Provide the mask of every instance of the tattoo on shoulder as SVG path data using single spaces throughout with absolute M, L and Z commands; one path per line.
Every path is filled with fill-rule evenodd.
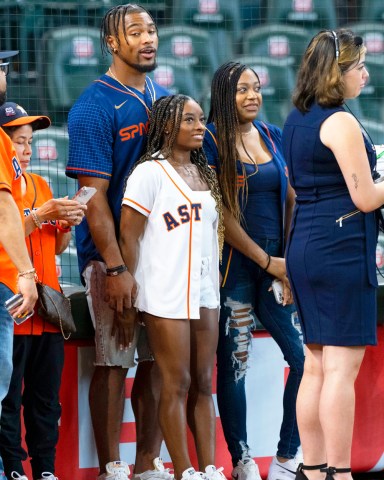
M 354 181 L 354 185 L 356 190 L 357 190 L 359 181 L 357 176 L 354 172 L 354 174 L 352 174 L 352 177 Z

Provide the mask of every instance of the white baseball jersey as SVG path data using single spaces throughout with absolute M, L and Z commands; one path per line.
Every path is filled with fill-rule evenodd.
M 135 306 L 141 311 L 165 318 L 182 318 L 195 319 L 199 318 L 200 288 L 202 261 L 202 221 L 205 216 L 212 219 L 213 236 L 211 277 L 219 304 L 219 271 L 217 227 L 218 217 L 215 207 L 215 202 L 209 191 L 193 191 L 170 164 L 165 160 L 154 160 L 142 163 L 135 168 L 128 180 L 123 200 L 123 204 L 133 208 L 148 218 L 144 233 L 140 241 L 140 248 L 135 277 L 139 287 Z

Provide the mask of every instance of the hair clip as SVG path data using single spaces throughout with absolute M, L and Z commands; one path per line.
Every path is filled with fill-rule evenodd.
M 363 38 L 359 36 L 355 36 L 354 39 L 354 43 L 356 47 L 357 45 L 357 47 L 362 45 L 363 43 Z

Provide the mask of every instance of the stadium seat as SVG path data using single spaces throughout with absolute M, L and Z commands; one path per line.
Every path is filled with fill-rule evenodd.
M 384 55 L 384 22 L 382 23 L 377 22 L 365 23 L 361 22 L 349 25 L 346 28 L 350 29 L 357 35 L 361 36 L 367 49 L 367 56 L 375 56 Z
M 257 56 L 247 56 L 243 55 L 235 60 L 246 64 L 253 68 L 259 77 L 261 85 L 261 91 L 263 99 L 263 106 L 266 119 L 270 122 L 282 128 L 287 115 L 292 107 L 291 97 L 295 84 L 295 76 L 292 68 L 286 65 L 286 63 L 269 57 Z
M 31 162 L 30 171 L 33 173 L 35 173 L 41 176 L 46 180 L 50 187 L 55 198 L 60 198 L 64 197 L 68 195 L 69 199 L 73 197 L 77 190 L 77 182 L 73 179 L 70 178 L 65 175 L 65 171 L 58 165 L 46 165 L 32 164 Z
M 254 27 L 260 24 L 264 19 L 264 13 L 265 9 L 262 5 L 262 0 L 239 0 L 240 16 L 241 26 L 242 30 Z
M 57 168 L 64 171 L 67 162 L 69 141 L 67 132 L 64 128 L 51 127 L 47 129 L 35 131 L 33 135 L 34 138 L 32 146 L 32 156 L 31 165 L 41 166 L 48 165 L 52 168 Z
M 361 10 L 360 17 L 362 21 L 367 22 L 384 22 L 384 4 L 383 0 L 364 0 L 361 5 Z
M 271 0 L 268 2 L 267 21 L 271 23 L 275 23 L 294 24 L 310 30 L 312 35 L 322 29 L 333 29 L 337 26 L 335 5 L 333 0 Z
M 209 34 L 211 42 L 215 50 L 219 65 L 232 57 L 234 52 L 239 50 L 241 42 L 242 33 L 240 19 L 240 9 L 238 0 L 175 0 L 173 4 L 173 16 L 175 24 L 184 24 L 193 26 L 207 30 Z
M 192 97 L 197 100 L 198 100 L 202 93 L 202 80 L 201 76 L 195 75 L 190 66 L 184 64 L 183 62 L 176 58 L 170 57 L 163 57 L 159 56 L 157 60 L 157 69 L 148 75 L 156 82 L 169 90 L 173 94 L 181 93 Z
M 310 33 L 307 30 L 297 26 L 276 24 L 269 24 L 249 29 L 244 33 L 243 48 L 243 54 L 252 55 L 266 56 L 280 60 L 286 60 L 287 64 L 294 67 L 296 69 L 300 63 L 302 56 L 311 37 Z
M 92 81 L 106 71 L 107 67 L 106 59 L 102 56 L 100 49 L 100 36 L 99 29 L 91 27 L 82 27 L 66 27 L 48 30 L 42 40 L 42 44 L 38 58 L 38 69 L 39 73 L 42 105 L 48 115 L 52 110 L 55 114 L 53 119 L 57 123 L 65 123 L 67 113 L 75 101 L 82 92 Z
M 205 73 L 212 74 L 218 66 L 216 53 L 210 41 L 210 36 L 207 31 L 199 28 L 182 25 L 173 25 L 166 27 L 160 27 L 158 31 L 159 35 L 159 40 L 158 55 L 166 57 L 171 56 L 179 60 L 184 64 L 189 66 L 197 73 Z

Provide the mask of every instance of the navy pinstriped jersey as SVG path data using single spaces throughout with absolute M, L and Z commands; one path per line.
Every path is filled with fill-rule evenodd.
M 109 180 L 108 199 L 114 219 L 117 233 L 119 222 L 125 179 L 135 163 L 140 157 L 144 151 L 148 126 L 148 113 L 143 104 L 132 94 L 116 81 L 107 75 L 103 75 L 84 91 L 72 108 L 68 115 L 69 149 L 69 159 L 66 170 L 67 175 L 75 178 L 79 175 L 93 176 Z M 92 260 L 102 260 L 92 240 L 86 219 L 76 229 L 76 238 L 80 272 Z M 150 109 L 153 100 L 169 94 L 167 90 L 147 78 L 146 93 L 130 88 Z

